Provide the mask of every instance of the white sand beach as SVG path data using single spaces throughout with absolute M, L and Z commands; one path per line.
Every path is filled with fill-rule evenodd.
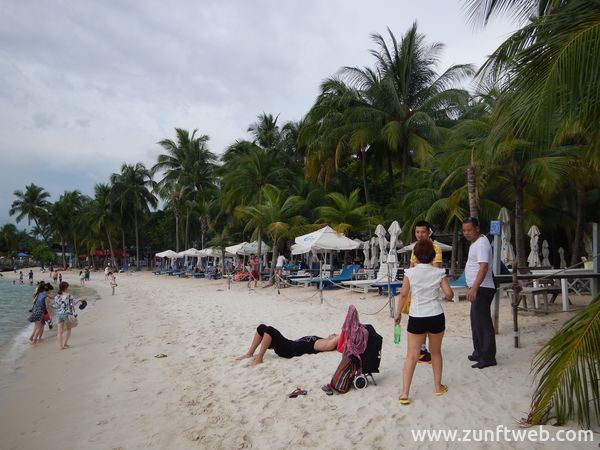
M 410 429 L 495 429 L 499 424 L 516 430 L 518 420 L 526 415 L 534 386 L 529 371 L 533 354 L 572 313 L 520 316 L 522 348 L 513 349 L 512 322 L 506 297 L 501 306 L 501 333 L 497 338 L 498 366 L 481 370 L 472 368 L 466 357 L 471 350 L 468 301 L 444 304 L 448 325 L 444 342 L 444 382 L 450 389 L 443 397 L 435 397 L 430 365 L 418 365 L 411 393 L 413 404 L 404 407 L 398 402 L 405 345 L 393 345 L 393 322 L 386 307 L 377 315 L 366 315 L 383 307 L 386 298 L 338 290 L 325 292 L 326 303 L 321 305 L 314 289 L 286 288 L 279 296 L 274 288 L 247 290 L 245 283 L 232 284 L 230 291 L 225 280 L 214 281 L 155 276 L 147 272 L 118 276 L 117 296 L 110 296 L 110 288 L 101 273 L 93 273 L 89 286 L 97 291 L 101 298 L 87 306 L 71 336 L 71 348 L 59 352 L 54 331 L 46 330 L 43 344 L 26 350 L 19 359 L 1 368 L 0 405 L 1 449 L 99 449 L 328 448 L 394 448 L 415 446 Z M 323 336 L 340 330 L 349 303 L 357 306 L 363 323 L 371 323 L 384 339 L 380 372 L 374 376 L 378 385 L 328 398 L 319 387 L 328 382 L 341 357 L 336 351 L 287 360 L 268 352 L 264 364 L 250 369 L 248 360 L 236 361 L 235 357 L 246 351 L 256 326 L 262 322 L 274 326 L 290 339 L 311 334 Z M 474 443 L 472 448 L 542 448 L 542 443 Z M 309 391 L 307 395 L 292 399 L 286 397 L 297 385 Z M 459 447 L 460 443 L 428 443 L 418 444 L 434 448 Z M 568 443 L 569 447 L 598 448 L 598 435 L 593 443 Z M 65 280 L 77 285 L 76 273 L 65 274 Z M 566 448 L 564 443 L 544 444 L 544 448 Z M 552 432 L 558 429 L 548 425 L 546 429 Z M 167 358 L 154 358 L 163 352 Z

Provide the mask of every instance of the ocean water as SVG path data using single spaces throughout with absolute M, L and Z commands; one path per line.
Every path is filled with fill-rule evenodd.
M 0 353 L 3 353 L 13 343 L 18 335 L 23 333 L 26 327 L 30 328 L 30 323 L 28 319 L 30 313 L 28 311 L 31 307 L 33 299 L 32 295 L 35 288 L 35 283 L 32 287 L 25 278 L 25 284 L 20 285 L 18 279 L 14 285 L 12 281 L 15 277 L 12 272 L 4 272 L 4 277 L 0 278 Z

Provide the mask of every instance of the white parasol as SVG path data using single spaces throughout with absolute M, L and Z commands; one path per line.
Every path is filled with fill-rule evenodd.
M 365 268 L 371 268 L 370 251 L 370 241 L 365 241 L 362 246 L 364 257 L 365 264 Z
M 370 241 L 371 249 L 371 265 L 370 263 L 371 268 L 375 268 L 377 266 L 378 256 L 378 252 L 377 254 L 378 248 L 377 243 L 377 239 L 376 237 L 372 237 Z
M 549 245 L 547 240 L 544 240 L 542 244 L 542 258 L 543 256 L 542 262 L 542 266 L 546 267 L 550 267 L 551 265 L 549 258 L 550 251 L 549 250 Z
M 564 250 L 562 247 L 559 247 L 558 251 L 560 259 L 560 266 L 559 264 L 560 269 L 565 269 L 567 268 L 567 264 L 564 255 L 565 251 Z
M 499 214 L 498 218 L 501 222 L 502 237 L 501 240 L 501 261 L 507 266 L 513 266 L 514 264 L 515 256 L 513 247 L 511 243 L 511 235 L 510 218 L 508 210 L 504 207 L 502 207 Z
M 541 262 L 539 256 L 539 247 L 538 247 L 540 232 L 537 226 L 533 225 L 529 230 L 527 234 L 530 238 L 530 247 L 531 251 L 527 259 L 528 265 L 530 267 L 541 267 Z
M 386 261 L 386 257 L 385 252 L 387 241 L 385 236 L 387 231 L 380 223 L 376 228 L 375 233 L 377 237 L 377 241 L 379 248 L 379 263 L 383 265 Z
M 388 230 L 390 236 L 389 251 L 387 259 L 387 262 L 394 264 L 398 262 L 396 249 L 398 244 L 402 244 L 403 243 L 398 241 L 398 237 L 402 230 L 398 222 L 394 221 L 390 226 Z

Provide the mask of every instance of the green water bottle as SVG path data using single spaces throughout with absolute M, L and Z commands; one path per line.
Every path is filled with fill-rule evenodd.
M 401 329 L 400 324 L 396 324 L 394 328 L 394 343 L 396 344 L 400 344 L 401 340 Z

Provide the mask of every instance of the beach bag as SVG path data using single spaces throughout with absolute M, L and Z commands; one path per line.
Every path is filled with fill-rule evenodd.
M 69 314 L 67 320 L 67 321 L 71 326 L 71 328 L 73 328 L 77 326 L 78 324 L 77 316 L 76 318 L 73 314 Z
M 358 369 L 359 365 L 355 357 L 344 355 L 330 382 L 331 388 L 343 394 L 348 392 Z
M 369 334 L 365 351 L 360 355 L 361 367 L 361 372 L 366 374 L 379 373 L 379 369 L 381 358 L 381 352 L 383 340 L 382 336 L 377 333 L 373 326 L 369 324 L 364 324 Z

